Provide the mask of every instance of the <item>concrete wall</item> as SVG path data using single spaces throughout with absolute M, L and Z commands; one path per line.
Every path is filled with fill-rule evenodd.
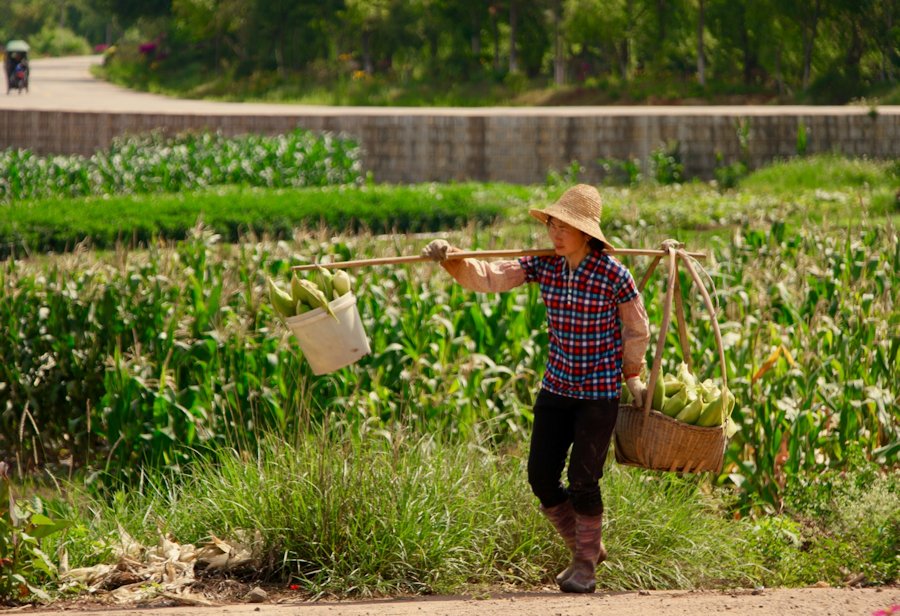
M 193 129 L 213 129 L 228 135 L 251 133 L 277 134 L 297 127 L 346 134 L 359 140 L 364 149 L 364 165 L 380 182 L 410 182 L 464 180 L 484 180 L 523 183 L 543 183 L 550 169 L 563 170 L 574 159 L 586 168 L 581 180 L 597 183 L 603 176 L 597 158 L 644 159 L 664 143 L 678 141 L 687 176 L 712 177 L 718 151 L 726 162 L 736 161 L 741 154 L 737 123 L 749 122 L 749 157 L 754 167 L 776 158 L 796 155 L 798 128 L 806 126 L 809 153 L 835 151 L 851 155 L 900 159 L 900 113 L 834 112 L 790 113 L 767 108 L 752 115 L 743 115 L 734 107 L 721 112 L 671 111 L 650 113 L 638 111 L 612 113 L 599 109 L 554 109 L 472 110 L 391 110 L 275 115 L 209 115 L 9 110 L 0 116 L 0 149 L 12 147 L 29 149 L 41 154 L 90 154 L 107 146 L 116 135 L 160 129 L 172 133 Z

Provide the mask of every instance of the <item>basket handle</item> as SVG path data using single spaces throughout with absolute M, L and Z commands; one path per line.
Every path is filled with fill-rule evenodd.
M 675 242 L 668 240 L 663 243 L 663 248 L 667 253 L 667 262 L 669 274 L 663 309 L 663 316 L 651 371 L 646 392 L 643 403 L 643 419 L 641 427 L 642 434 L 646 427 L 653 395 L 652 393 L 660 376 L 665 337 L 671 320 L 671 309 L 674 291 L 676 260 Z M 636 455 L 638 460 L 643 460 L 643 437 L 636 441 Z M 659 261 L 654 261 L 644 281 L 645 282 L 650 272 L 654 269 Z
M 667 253 L 668 276 L 666 292 L 663 305 L 663 315 L 652 367 L 647 385 L 647 394 L 643 402 L 643 420 L 642 431 L 645 427 L 652 401 L 652 393 L 660 376 L 663 350 L 671 318 L 673 299 L 676 305 L 676 317 L 678 322 L 679 338 L 685 360 L 690 367 L 692 363 L 689 351 L 689 345 L 685 320 L 683 303 L 677 269 L 678 261 L 682 262 L 699 290 L 710 315 L 721 367 L 721 375 L 724 391 L 727 387 L 727 367 L 722 340 L 715 309 L 708 292 L 691 260 L 690 255 L 683 249 L 682 244 L 674 240 L 665 240 L 660 248 Z M 654 259 L 641 281 L 638 291 L 643 291 L 649 278 L 661 259 L 661 255 Z M 642 443 L 644 439 L 638 439 L 636 452 L 638 459 L 643 459 Z M 724 422 L 721 430 L 725 431 Z
M 727 367 L 722 339 L 715 308 L 712 302 L 708 292 L 689 257 L 682 250 L 681 259 L 700 291 L 710 315 L 711 323 L 715 338 L 721 366 L 721 376 L 724 388 L 723 396 L 728 387 L 727 374 Z

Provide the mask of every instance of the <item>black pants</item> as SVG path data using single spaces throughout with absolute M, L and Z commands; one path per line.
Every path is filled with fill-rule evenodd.
M 534 419 L 528 463 L 528 479 L 534 493 L 544 507 L 552 507 L 571 499 L 574 510 L 583 515 L 595 516 L 603 513 L 603 505 L 599 484 L 617 417 L 619 400 L 583 400 L 556 395 L 542 390 L 538 395 L 534 408 Z M 561 479 L 570 447 L 568 471 L 568 490 L 562 485 Z

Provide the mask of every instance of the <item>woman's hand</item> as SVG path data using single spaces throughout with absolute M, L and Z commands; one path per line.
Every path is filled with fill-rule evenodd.
M 439 240 L 434 240 L 422 249 L 421 256 L 428 258 L 438 263 L 445 261 L 449 252 L 452 252 L 453 248 L 446 240 L 438 239 Z
M 626 379 L 626 385 L 634 400 L 634 406 L 639 407 L 637 408 L 643 407 L 644 400 L 644 396 L 646 393 L 646 387 L 637 375 Z

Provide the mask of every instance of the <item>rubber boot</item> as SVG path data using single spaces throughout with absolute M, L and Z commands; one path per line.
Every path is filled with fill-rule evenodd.
M 562 504 L 547 508 L 541 506 L 541 511 L 548 519 L 562 538 L 574 559 L 576 543 L 576 534 L 575 513 L 570 501 L 566 500 Z M 573 568 L 571 564 L 555 578 L 557 585 L 560 584 L 571 575 Z
M 596 589 L 595 574 L 597 564 L 606 559 L 607 553 L 602 541 L 602 515 L 592 516 L 587 516 L 575 513 L 576 543 L 572 566 L 572 573 L 560 584 L 560 588 L 563 592 L 576 593 L 592 593 Z

